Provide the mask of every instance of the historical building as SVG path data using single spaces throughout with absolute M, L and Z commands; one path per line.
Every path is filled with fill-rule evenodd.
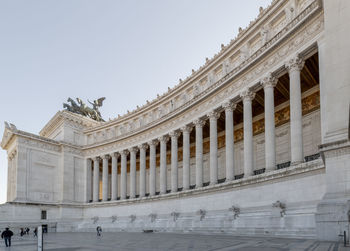
M 28 133 L 7 122 L 1 145 L 8 152 L 8 180 L 7 203 L 0 206 L 0 225 L 18 227 L 22 224 L 47 224 L 50 231 L 94 231 L 99 224 L 105 231 L 141 231 L 147 229 L 166 231 L 226 232 L 240 235 L 302 237 L 337 241 L 340 233 L 349 229 L 350 213 L 350 151 L 349 128 L 350 94 L 350 0 L 275 0 L 265 9 L 261 8 L 258 17 L 245 29 L 240 28 L 238 36 L 228 44 L 221 46 L 221 51 L 177 85 L 155 99 L 122 116 L 106 122 L 65 110 L 57 112 L 38 135 Z

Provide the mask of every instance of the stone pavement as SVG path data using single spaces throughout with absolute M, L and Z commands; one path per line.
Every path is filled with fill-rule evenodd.
M 261 251 L 274 251 L 281 250 L 285 251 L 289 250 L 292 251 L 305 250 L 310 251 L 317 250 L 324 251 L 350 250 L 350 247 L 346 248 L 341 243 L 329 242 L 321 242 L 313 240 L 257 237 L 239 237 L 227 235 L 186 234 L 168 233 L 134 233 L 118 232 L 116 233 L 102 233 L 102 237 L 97 237 L 95 233 L 50 233 L 44 235 L 44 250 L 55 251 L 84 251 L 82 250 L 91 251 L 96 250 L 100 251 L 117 250 L 127 251 L 136 250 L 148 251 L 155 250 L 177 250 L 182 251 L 186 250 L 214 251 L 244 250 Z M 2 240 L 0 246 L 0 251 L 24 251 L 36 250 L 36 239 L 31 235 L 22 237 L 14 236 L 11 248 L 6 248 Z

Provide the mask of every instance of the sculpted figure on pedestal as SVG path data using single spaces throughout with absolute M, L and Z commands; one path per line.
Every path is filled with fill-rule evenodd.
M 103 102 L 106 98 L 104 97 L 98 99 L 91 102 L 88 100 L 89 103 L 92 104 L 93 108 L 88 107 L 80 98 L 76 98 L 78 105 L 72 98 L 68 98 L 67 102 L 69 102 L 72 104 L 63 103 L 63 108 L 65 108 L 69 111 L 75 113 L 88 117 L 97 121 L 104 121 L 98 108 L 102 106 Z

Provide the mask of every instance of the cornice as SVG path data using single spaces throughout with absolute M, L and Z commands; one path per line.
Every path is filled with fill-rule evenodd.
M 43 128 L 38 134 L 44 137 L 48 137 L 54 130 L 56 128 L 62 124 L 65 120 L 68 121 L 73 122 L 82 126 L 83 127 L 87 128 L 92 127 L 96 127 L 105 122 L 98 122 L 89 118 L 85 117 L 81 115 L 77 114 L 67 111 L 58 111 L 54 116 Z
M 84 155 L 81 147 L 76 145 L 70 144 L 63 142 L 54 140 L 41 136 L 30 133 L 23 131 L 17 129 L 15 125 L 11 124 L 5 123 L 5 130 L 3 138 L 1 144 L 2 149 L 6 149 L 8 144 L 13 137 L 19 137 L 19 144 L 33 147 L 44 148 L 45 150 L 49 150 L 58 152 L 63 151 L 74 154 L 79 155 Z
M 274 14 L 275 10 L 288 3 L 288 0 L 272 0 L 269 6 L 264 9 L 260 7 L 259 13 L 257 17 L 252 21 L 249 24 L 245 29 L 240 30 L 234 39 L 232 39 L 228 45 L 221 45 L 221 50 L 217 53 L 210 59 L 207 58 L 205 64 L 201 66 L 198 70 L 193 70 L 191 75 L 184 80 L 179 79 L 179 83 L 172 88 L 168 88 L 167 92 L 161 95 L 158 95 L 157 98 L 147 103 L 141 107 L 137 106 L 137 109 L 127 113 L 117 118 L 107 122 L 103 125 L 84 131 L 88 133 L 96 129 L 101 129 L 121 123 L 122 123 L 136 117 L 141 114 L 155 108 L 163 102 L 168 99 L 174 96 L 181 94 L 180 91 L 187 88 L 191 85 L 197 80 L 203 78 L 205 74 L 214 68 L 223 58 L 227 56 L 239 47 L 246 39 L 250 37 L 263 22 L 270 18 Z
M 323 18 L 319 15 L 322 9 L 319 0 L 314 1 L 289 23 L 267 43 L 253 54 L 240 65 L 235 68 L 230 72 L 209 87 L 197 96 L 157 120 L 155 120 L 142 127 L 119 136 L 100 142 L 85 146 L 84 149 L 88 149 L 113 143 L 117 141 L 124 140 L 132 136 L 153 128 L 166 121 L 178 116 L 178 114 L 203 103 L 206 98 L 208 104 L 217 104 L 218 101 L 228 98 L 224 95 L 232 95 L 244 85 L 250 84 L 253 85 L 255 80 L 258 84 L 262 75 L 272 70 L 269 67 L 282 59 L 284 60 L 290 51 L 294 51 L 298 49 L 301 43 L 306 43 L 310 39 L 307 37 L 314 37 L 316 33 L 318 34 L 323 27 Z M 260 61 L 263 57 L 271 52 L 278 47 L 274 53 L 272 58 L 265 62 L 263 66 L 255 67 L 250 73 L 249 70 L 255 64 Z M 233 79 L 236 82 L 228 88 L 225 93 L 217 94 L 215 98 L 214 93 L 227 86 L 228 83 L 232 83 Z M 302 29 L 301 28 L 298 36 L 293 36 L 301 25 L 305 24 L 306 21 L 311 19 L 313 20 L 309 25 Z M 281 47 L 282 41 L 285 41 L 287 37 L 291 37 L 291 41 Z M 243 78 L 241 77 L 245 72 L 249 72 L 249 74 Z M 282 60 L 281 67 L 284 65 Z M 196 113 L 198 117 L 199 118 L 200 114 Z

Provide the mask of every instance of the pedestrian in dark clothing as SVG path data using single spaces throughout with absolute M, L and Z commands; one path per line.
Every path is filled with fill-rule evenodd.
M 29 235 L 30 228 L 29 230 L 28 226 L 25 230 L 27 235 Z
M 6 247 L 12 246 L 11 245 L 11 237 L 13 236 L 13 232 L 10 230 L 8 229 L 10 228 L 5 228 L 5 231 L 2 232 L 1 237 L 1 238 L 5 240 L 5 243 Z
M 35 228 L 33 232 L 34 232 L 34 237 L 37 237 L 37 228 Z
M 20 235 L 21 236 L 23 236 L 25 233 L 23 228 L 19 229 L 21 230 Z
M 97 232 L 97 236 L 101 236 L 102 229 L 99 225 L 96 229 Z

